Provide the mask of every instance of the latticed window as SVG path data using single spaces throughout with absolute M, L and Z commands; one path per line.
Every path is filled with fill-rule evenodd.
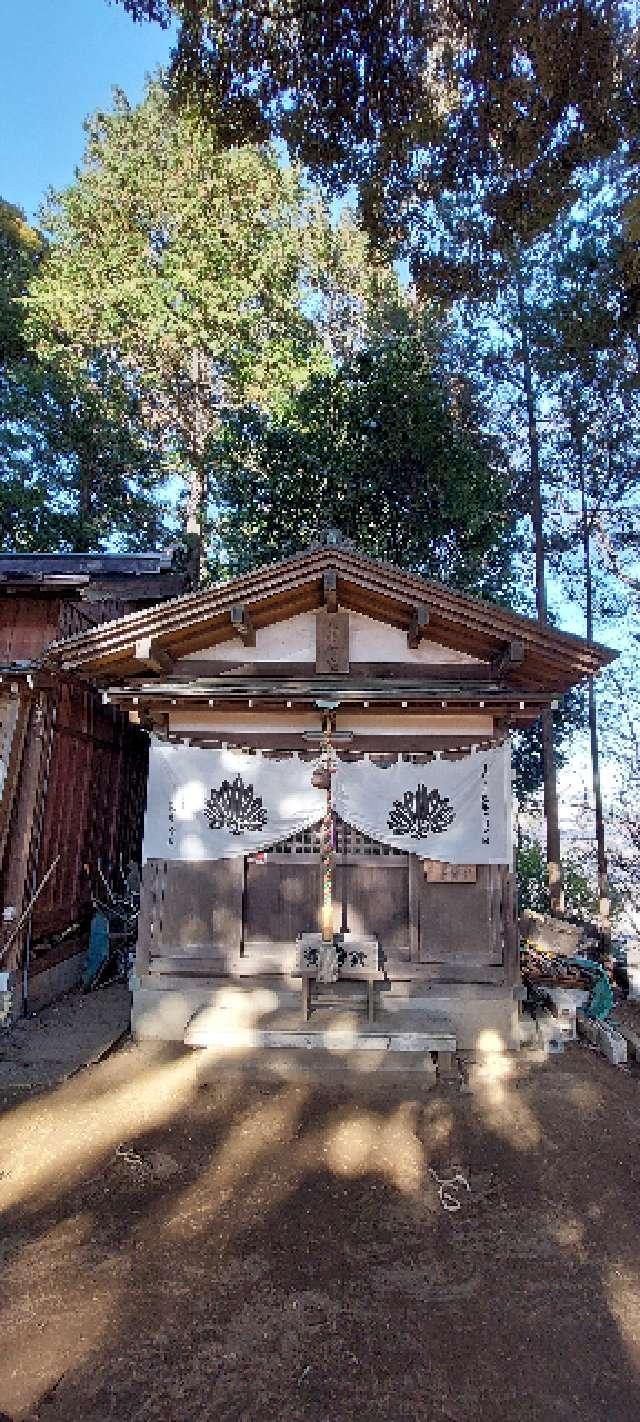
M 371 838 L 334 814 L 335 851 L 337 855 L 389 857 L 398 855 L 402 856 L 404 851 Z M 321 851 L 321 821 L 316 824 L 270 847 L 266 852 L 267 857 L 274 854 L 298 856 L 319 855 Z

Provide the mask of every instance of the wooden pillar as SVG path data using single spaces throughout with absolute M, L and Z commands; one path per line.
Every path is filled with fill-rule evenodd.
M 408 895 L 410 960 L 414 962 L 420 962 L 420 909 L 421 885 L 424 874 L 423 862 L 416 854 L 408 854 Z
M 158 946 L 154 944 L 154 930 L 156 926 L 156 908 L 159 889 L 159 868 L 158 861 L 147 861 L 142 869 L 135 966 L 136 976 L 142 977 L 149 972 L 152 947 L 155 946 L 158 952 Z
M 517 882 L 515 874 L 509 870 L 508 865 L 501 868 L 502 882 L 503 951 L 503 957 L 505 973 L 505 982 L 509 985 L 516 985 L 520 977 L 520 960 L 517 909 Z
M 19 780 L 17 787 L 7 851 L 6 875 L 3 887 L 3 905 L 12 907 L 15 912 L 14 919 L 3 925 L 2 941 L 6 942 L 12 936 L 14 923 L 20 916 L 28 900 L 33 873 L 36 868 L 31 860 L 41 812 L 42 776 L 49 727 L 48 706 L 43 696 L 32 704 Z M 21 962 L 25 936 L 29 928 L 26 922 L 1 965 L 4 970 L 14 968 Z
M 326 803 L 322 831 L 322 867 L 323 887 L 322 910 L 322 942 L 333 944 L 333 884 L 334 872 L 332 779 L 333 763 L 331 732 L 331 718 L 326 716 L 324 726 L 324 756 L 326 776 Z

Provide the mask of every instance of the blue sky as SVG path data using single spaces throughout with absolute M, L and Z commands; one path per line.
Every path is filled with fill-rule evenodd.
M 172 39 L 156 25 L 135 25 L 121 7 L 104 0 L 5 0 L 0 6 L 0 196 L 24 209 L 30 218 L 34 218 L 49 186 L 60 187 L 68 184 L 83 153 L 83 121 L 92 110 L 109 105 L 112 85 L 122 87 L 132 100 L 140 99 L 146 74 L 167 62 Z

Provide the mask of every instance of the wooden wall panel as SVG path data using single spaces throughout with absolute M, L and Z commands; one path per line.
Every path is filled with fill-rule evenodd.
M 376 935 L 383 949 L 407 948 L 410 943 L 409 918 L 409 875 L 408 858 L 389 862 L 381 859 L 373 863 L 363 860 L 349 864 L 337 864 L 335 872 L 335 896 L 339 912 L 334 917 L 335 926 L 356 934 Z
M 39 818 L 40 788 L 42 780 L 42 770 L 48 731 L 47 708 L 43 698 L 29 702 L 28 722 L 19 770 L 12 792 L 11 803 L 7 805 L 8 829 L 0 871 L 0 900 L 3 910 L 10 906 L 13 911 L 13 921 L 0 924 L 0 942 L 4 943 L 13 936 L 15 920 L 19 918 L 27 904 L 32 891 L 36 830 Z M 19 965 L 28 931 L 27 923 L 13 942 L 2 962 L 3 969 L 12 969 Z
M 45 647 L 58 637 L 60 614 L 60 599 L 56 597 L 36 597 L 32 595 L 22 597 L 18 594 L 10 596 L 0 596 L 0 660 L 4 662 L 38 660 Z
M 247 864 L 245 899 L 245 923 L 244 936 L 245 946 L 258 943 L 292 945 L 301 931 L 320 931 L 321 924 L 322 870 L 319 862 L 290 859 Z
M 441 964 L 446 967 L 447 963 L 498 966 L 503 963 L 502 878 L 501 866 L 478 865 L 476 883 L 453 884 L 422 882 L 420 897 L 420 961 Z
M 119 887 L 118 870 L 140 855 L 149 744 L 144 733 L 128 724 L 126 717 L 114 707 L 104 706 L 87 687 L 62 684 L 53 693 L 57 711 L 38 857 L 38 877 L 42 876 L 59 852 L 62 859 L 37 905 L 33 920 L 34 942 L 60 931 L 89 912 L 92 890 L 101 898 L 104 894 L 97 868 Z
M 206 951 L 215 948 L 240 951 L 242 925 L 243 859 L 204 861 L 193 863 L 178 861 L 161 861 L 163 867 L 155 889 L 155 902 L 153 908 L 153 939 L 151 946 L 151 956 L 194 956 L 195 948 Z M 145 880 L 154 873 L 146 865 L 144 871 Z M 147 924 L 142 929 L 143 937 L 147 932 Z M 151 912 L 145 901 L 145 913 Z

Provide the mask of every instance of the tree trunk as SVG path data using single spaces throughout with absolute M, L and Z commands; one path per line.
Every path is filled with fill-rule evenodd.
M 547 626 L 547 609 L 543 512 L 539 441 L 535 407 L 524 284 L 520 263 L 516 260 L 515 275 L 518 315 L 521 337 L 523 376 L 526 405 L 530 464 L 531 514 L 534 534 L 536 607 L 538 621 L 542 626 Z M 551 914 L 560 915 L 564 909 L 564 897 L 562 883 L 556 769 L 553 736 L 553 713 L 548 708 L 541 716 L 544 786 L 544 809 L 546 822 L 547 868 Z
M 596 695 L 594 681 L 593 677 L 589 678 L 588 700 L 588 712 L 593 790 L 594 794 L 599 912 L 604 936 L 610 933 L 609 920 L 610 905 L 608 883 L 608 869 L 605 844 L 605 830 L 599 760 L 599 750 Z M 593 642 L 593 585 L 591 559 L 591 544 L 588 503 L 585 482 L 582 431 L 578 417 L 575 431 L 581 505 L 581 519 L 586 611 L 586 633 L 588 642 Z
M 206 473 L 201 461 L 195 462 L 193 455 L 188 477 L 188 488 L 186 512 L 187 567 L 191 588 L 195 590 L 199 586 L 201 579 L 203 555 L 203 514 L 206 502 Z
M 205 539 L 205 521 L 208 489 L 205 461 L 205 448 L 209 425 L 207 402 L 209 387 L 206 357 L 197 348 L 191 355 L 191 400 L 190 463 L 186 512 L 187 567 L 192 588 L 196 589 L 201 581 Z

